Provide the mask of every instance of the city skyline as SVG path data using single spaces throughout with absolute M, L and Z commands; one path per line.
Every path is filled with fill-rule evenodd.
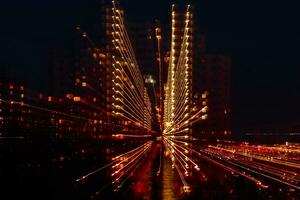
M 270 4 L 262 2 L 253 1 L 246 6 L 236 2 L 234 3 L 218 1 L 209 2 L 199 1 L 194 3 L 197 10 L 196 14 L 201 26 L 207 33 L 208 43 L 207 47 L 210 52 L 219 52 L 231 55 L 233 59 L 232 82 L 233 127 L 237 130 L 258 129 L 266 130 L 272 129 L 275 124 L 279 129 L 292 131 L 299 129 L 300 121 L 295 119 L 300 108 L 296 104 L 300 98 L 299 91 L 300 84 L 297 78 L 300 63 L 297 59 L 297 47 L 300 43 L 299 30 L 295 24 L 298 14 L 294 12 L 293 5 L 274 3 Z M 3 25 L 1 54 L 3 55 L 1 61 L 1 70 L 6 69 L 11 77 L 22 81 L 39 90 L 45 90 L 47 86 L 47 62 L 49 49 L 59 47 L 63 48 L 72 41 L 70 35 L 74 35 L 76 24 L 85 23 L 90 19 L 95 19 L 98 14 L 98 1 L 74 2 L 70 5 L 63 2 L 48 2 L 47 6 L 36 1 L 31 1 L 24 3 L 20 2 L 20 8 L 8 2 L 4 3 L 2 15 Z M 158 19 L 166 22 L 168 17 L 164 16 L 171 2 L 165 2 L 158 6 L 157 13 L 151 16 L 149 11 L 144 12 L 140 8 L 145 5 L 137 1 L 124 4 L 128 12 L 129 20 L 142 16 L 149 20 Z M 148 1 L 146 6 L 156 7 L 156 3 Z M 40 75 L 32 78 L 32 73 Z M 39 26 L 43 29 L 35 29 Z
M 4 25 L 7 29 L 2 34 L 7 37 L 0 52 L 3 57 L 0 62 L 0 163 L 0 178 L 3 189 L 0 198 L 17 199 L 23 198 L 36 199 L 166 199 L 171 200 L 198 199 L 299 199 L 300 181 L 300 127 L 298 113 L 299 107 L 297 102 L 299 85 L 297 74 L 299 60 L 293 55 L 297 53 L 297 31 L 277 31 L 278 19 L 288 19 L 293 12 L 285 13 L 284 18 L 264 14 L 270 4 L 220 2 L 194 1 L 151 2 L 110 0 L 67 3 L 49 2 L 37 4 L 34 0 L 14 7 L 9 3 L 17 14 L 12 14 L 9 8 L 3 13 L 12 17 Z M 289 69 L 280 67 L 284 64 L 291 64 Z M 274 3 L 278 9 L 284 7 Z M 269 14 L 277 14 L 273 9 Z

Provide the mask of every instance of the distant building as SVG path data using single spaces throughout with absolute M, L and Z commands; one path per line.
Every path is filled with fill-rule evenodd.
M 227 138 L 231 134 L 230 123 L 231 107 L 230 109 L 231 92 L 230 88 L 231 78 L 231 70 L 232 62 L 230 56 L 207 54 L 202 54 L 200 57 L 200 61 L 201 63 L 198 70 L 197 77 L 194 82 L 195 86 L 198 89 L 193 93 L 197 103 L 203 106 L 208 106 L 208 118 L 200 124 L 195 127 L 195 132 L 199 132 L 205 136 L 212 137 L 216 139 Z
M 72 92 L 74 87 L 75 71 L 74 58 L 73 54 L 70 50 L 64 49 L 52 49 L 49 53 L 49 61 L 48 76 L 49 94 L 53 96 L 61 96 L 67 93 L 68 93 Z
M 157 81 L 158 79 L 158 65 L 156 52 L 157 50 L 157 43 L 155 33 L 155 24 L 154 22 L 136 21 L 131 21 L 129 22 L 128 22 L 130 33 L 131 38 L 132 36 L 132 43 L 134 48 L 137 61 L 143 74 L 149 74 L 153 76 Z
M 144 76 L 145 82 L 145 86 L 147 89 L 148 95 L 149 93 L 149 98 L 151 103 L 153 114 L 152 119 L 152 127 L 157 131 L 159 131 L 159 126 L 158 121 L 159 123 L 158 117 L 159 119 L 158 114 L 159 105 L 158 103 L 159 99 L 156 97 L 158 97 L 157 83 L 157 82 L 152 75 L 146 75 Z
M 141 73 L 145 75 L 145 85 L 147 88 L 151 103 L 152 107 L 153 115 L 153 122 L 156 121 L 153 125 L 155 130 L 159 131 L 158 116 L 161 113 L 158 113 L 160 108 L 160 100 L 161 102 L 160 96 L 159 67 L 160 63 L 158 49 L 158 45 L 162 44 L 158 44 L 158 40 L 156 34 L 157 29 L 159 26 L 158 21 L 140 21 L 136 20 L 128 22 L 132 44 L 135 51 L 136 58 L 138 63 L 140 67 Z M 148 81 L 154 81 L 151 83 Z

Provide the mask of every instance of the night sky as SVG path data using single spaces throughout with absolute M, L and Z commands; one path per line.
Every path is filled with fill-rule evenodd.
M 300 110 L 300 61 L 299 56 L 300 50 L 299 3 L 288 3 L 284 1 L 254 0 L 250 1 L 194 0 L 195 10 L 198 20 L 206 32 L 209 52 L 224 53 L 232 56 L 233 60 L 232 79 L 232 98 L 233 126 L 234 130 L 261 129 L 289 129 L 300 128 L 300 120 L 299 116 Z M 45 90 L 47 83 L 47 62 L 49 49 L 68 45 L 71 41 L 71 37 L 77 24 L 85 23 L 99 14 L 98 5 L 101 0 L 75 0 L 71 1 L 53 0 L 29 0 L 25 1 L 4 1 L 0 7 L 0 22 L 1 26 L 0 37 L 0 73 L 5 73 L 14 80 L 18 80 L 38 90 Z M 162 0 L 126 0 L 125 5 L 125 10 L 131 18 L 160 19 L 168 22 L 167 14 L 169 10 L 170 1 Z

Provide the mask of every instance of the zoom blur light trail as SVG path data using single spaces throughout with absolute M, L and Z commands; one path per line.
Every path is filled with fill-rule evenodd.
M 207 118 L 207 106 L 199 108 L 193 105 L 192 98 L 192 66 L 193 60 L 192 56 L 193 26 L 193 18 L 192 7 L 188 4 L 183 15 L 178 10 L 177 6 L 172 5 L 171 49 L 168 70 L 166 87 L 165 92 L 163 126 L 164 128 L 162 132 L 163 141 L 166 151 L 169 152 L 173 168 L 177 168 L 176 169 L 184 186 L 183 189 L 186 192 L 190 192 L 190 188 L 185 178 L 191 175 L 191 169 L 198 171 L 200 170 L 199 166 L 191 159 L 191 153 L 188 149 L 193 139 L 191 135 L 191 125 L 200 120 L 203 120 Z
M 153 141 L 149 141 L 131 150 L 113 157 L 111 160 L 111 162 L 103 166 L 84 175 L 83 175 L 76 179 L 76 182 L 82 182 L 89 178 L 90 177 L 104 170 L 112 168 L 110 169 L 113 171 L 110 176 L 114 176 L 124 169 L 125 169 L 140 158 L 142 154 L 148 151 Z M 120 179 L 121 177 L 116 178 L 116 179 Z M 117 181 L 115 179 L 114 181 L 113 183 Z M 126 166 L 123 165 L 126 164 Z
M 119 188 L 123 183 L 124 179 L 126 179 L 126 176 L 130 176 L 130 172 L 135 168 L 136 168 L 139 163 L 139 162 L 145 155 L 145 153 L 149 152 L 153 142 L 149 141 L 144 144 L 133 150 L 124 154 L 122 154 L 112 158 L 113 162 L 117 161 L 112 167 L 112 171 L 111 175 L 113 179 L 112 182 L 113 185 L 118 185 L 115 187 Z
M 113 114 L 117 117 L 131 122 L 147 131 L 152 131 L 152 114 L 150 101 L 139 66 L 136 59 L 130 40 L 124 24 L 124 17 L 116 2 L 112 0 L 112 34 L 112 42 L 114 49 L 112 57 L 113 59 L 113 89 L 113 96 L 114 101 L 112 105 L 113 107 Z
M 221 161 L 228 166 L 236 167 L 243 170 L 244 172 L 248 171 L 247 172 L 257 176 L 261 176 L 268 179 L 285 185 L 295 189 L 300 190 L 299 160 L 299 156 L 298 145 L 278 145 L 274 146 L 250 145 L 252 146 L 244 145 L 226 145 L 220 144 L 216 146 L 209 145 L 206 149 L 199 150 L 204 154 L 207 154 L 213 158 Z

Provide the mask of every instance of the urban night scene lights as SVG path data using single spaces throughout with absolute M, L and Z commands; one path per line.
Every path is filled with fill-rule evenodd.
M 3 3 L 1 41 L 0 80 L 0 199 L 73 199 L 77 200 L 94 199 L 113 200 L 117 199 L 178 200 L 213 199 L 300 199 L 300 92 L 300 82 L 298 78 L 300 62 L 297 56 L 300 43 L 299 37 L 300 29 L 296 25 L 300 16 L 296 5 L 270 4 L 255 0 L 248 4 L 199 0 L 181 1 L 95 0 L 64 2 L 55 0 L 44 4 L 35 0 L 17 5 L 9 2 Z

